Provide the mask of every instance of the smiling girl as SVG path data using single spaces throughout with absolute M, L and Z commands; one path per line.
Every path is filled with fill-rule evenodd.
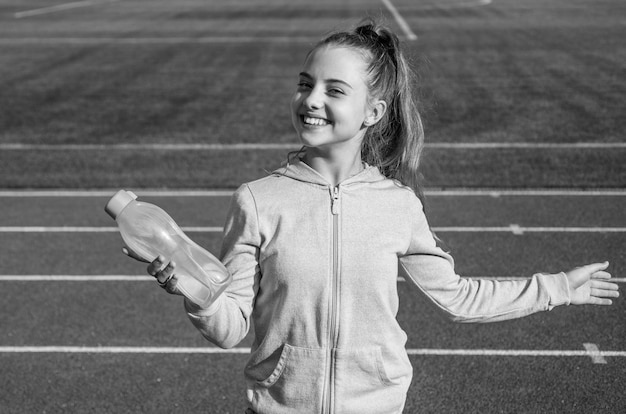
M 234 194 L 225 228 L 221 259 L 233 278 L 233 284 L 207 309 L 184 300 L 189 319 L 209 341 L 226 348 L 238 345 L 254 323 L 254 342 L 246 369 L 248 413 L 334 413 L 377 414 L 402 413 L 413 372 L 405 347 L 407 337 L 396 320 L 399 305 L 397 289 L 398 269 L 454 321 L 489 322 L 515 318 L 567 304 L 611 304 L 611 297 L 618 297 L 616 284 L 608 282 L 607 263 L 588 265 L 566 273 L 536 275 L 524 281 L 473 280 L 456 275 L 452 258 L 437 246 L 423 211 L 420 193 L 418 167 L 424 134 L 411 92 L 411 75 L 399 46 L 399 40 L 393 33 L 373 23 L 365 23 L 352 31 L 333 34 L 317 44 L 306 57 L 291 104 L 292 122 L 305 149 L 285 167 L 262 179 L 242 185 Z M 175 265 L 160 257 L 149 265 L 148 270 L 168 292 L 178 294 Z

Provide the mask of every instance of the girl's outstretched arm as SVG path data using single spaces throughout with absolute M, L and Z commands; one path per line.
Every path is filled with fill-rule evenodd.
M 522 317 L 540 311 L 550 310 L 557 306 L 573 304 L 591 304 L 608 305 L 612 303 L 611 299 L 618 296 L 617 285 L 610 281 L 610 275 L 607 271 L 608 263 L 598 263 L 580 267 L 570 271 L 553 274 L 536 273 L 531 279 L 501 281 L 490 279 L 476 279 L 460 277 L 454 270 L 454 262 L 451 256 L 437 247 L 419 200 L 413 196 L 414 208 L 410 210 L 412 215 L 411 226 L 412 233 L 410 246 L 404 255 L 400 256 L 401 269 L 407 281 L 411 281 L 451 319 L 458 322 L 492 322 Z
M 611 305 L 613 301 L 609 298 L 616 298 L 619 296 L 618 285 L 609 281 L 612 275 L 605 271 L 608 268 L 609 262 L 591 264 L 574 269 L 566 273 L 567 278 L 569 285 L 571 304 L 581 305 L 583 304 L 606 305 Z

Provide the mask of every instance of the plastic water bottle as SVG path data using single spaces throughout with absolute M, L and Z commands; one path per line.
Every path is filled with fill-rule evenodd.
M 120 190 L 109 200 L 104 209 L 117 223 L 120 232 L 126 246 L 146 261 L 151 262 L 161 254 L 167 262 L 174 261 L 176 265 L 175 272 L 177 279 L 177 287 L 189 300 L 202 307 L 208 307 L 224 290 L 231 283 L 231 275 L 219 260 L 210 253 L 191 240 L 165 211 L 153 204 L 137 201 L 137 196 L 130 191 Z

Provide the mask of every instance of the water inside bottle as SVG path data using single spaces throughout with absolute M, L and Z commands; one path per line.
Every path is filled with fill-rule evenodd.
M 195 303 L 201 306 L 207 306 L 210 302 L 212 295 L 210 289 L 200 282 L 193 277 L 183 274 L 178 275 L 178 287 L 182 293 Z

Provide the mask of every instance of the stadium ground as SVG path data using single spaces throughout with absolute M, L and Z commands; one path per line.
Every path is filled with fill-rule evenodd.
M 166 208 L 201 244 L 214 251 L 219 250 L 219 232 L 231 191 L 243 181 L 254 179 L 280 164 L 289 148 L 296 147 L 286 108 L 300 65 L 308 47 L 326 31 L 354 23 L 366 14 L 382 17 L 400 34 L 419 71 L 420 94 L 428 141 L 423 161 L 430 222 L 451 248 L 460 274 L 475 277 L 521 277 L 537 271 L 556 272 L 588 262 L 610 260 L 610 271 L 624 287 L 626 215 L 625 68 L 625 6 L 618 0 L 533 1 L 493 0 L 354 0 L 338 2 L 212 0 L 55 2 L 0 0 L 0 246 L 2 253 L 0 355 L 0 413 L 172 413 L 243 413 L 243 371 L 249 337 L 234 351 L 219 352 L 201 338 L 184 316 L 180 299 L 166 295 L 143 273 L 143 266 L 120 255 L 121 241 L 101 207 L 116 189 L 125 187 Z M 626 407 L 622 384 L 626 370 L 625 302 L 621 297 L 610 307 L 568 307 L 506 323 L 471 325 L 449 323 L 403 280 L 399 280 L 401 308 L 398 318 L 410 337 L 407 345 L 415 371 L 405 413 L 623 413 Z

